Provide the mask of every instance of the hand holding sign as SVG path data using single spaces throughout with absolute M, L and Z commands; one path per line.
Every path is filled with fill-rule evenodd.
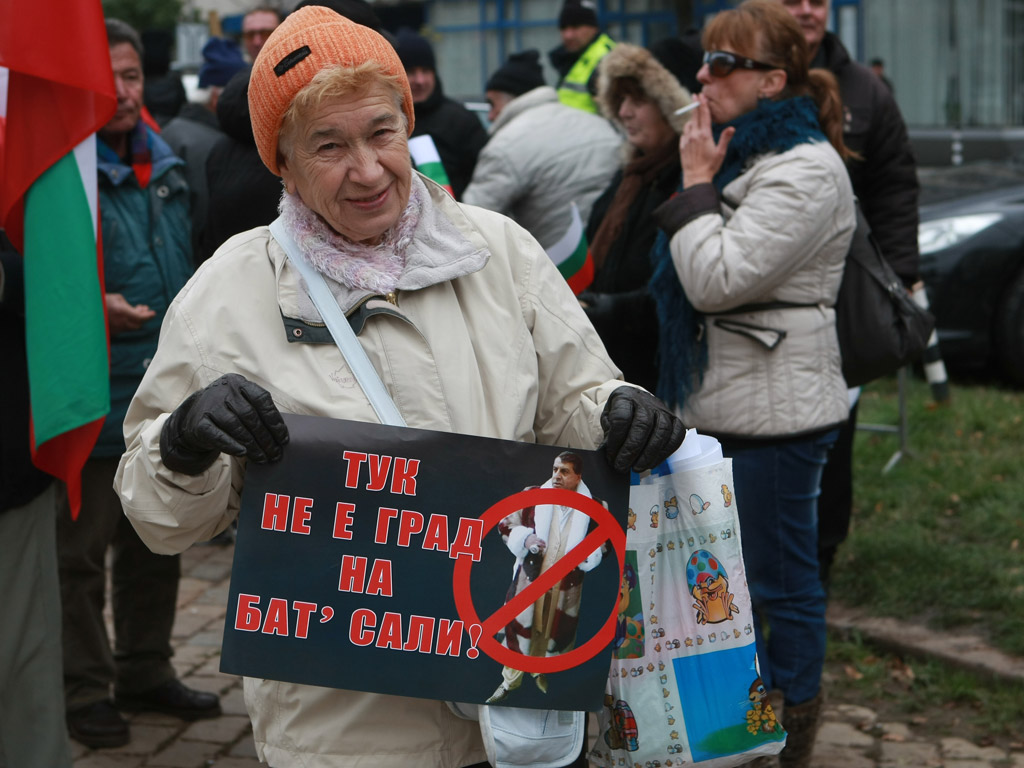
M 666 459 L 680 446 L 685 435 L 685 426 L 660 400 L 644 390 L 629 386 L 622 386 L 615 389 L 606 404 L 601 417 L 601 425 L 605 432 L 605 445 L 608 461 L 618 472 L 626 472 L 631 468 L 638 472 L 653 468 Z
M 574 710 L 597 709 L 601 702 L 614 623 L 624 540 L 623 523 L 594 499 L 557 487 L 515 493 L 550 468 L 557 448 L 468 436 L 285 414 L 290 442 L 279 463 L 247 465 L 229 603 L 234 620 L 226 623 L 222 657 L 223 672 L 321 686 L 484 704 L 506 664 L 548 674 L 547 694 L 532 685 L 513 696 L 515 707 Z M 527 655 L 504 646 L 496 638 L 510 622 L 567 578 L 577 580 L 587 570 L 573 648 L 551 657 Z M 538 560 L 538 579 L 504 605 L 514 558 L 495 530 L 506 517 L 528 506 L 555 504 L 576 508 L 584 530 L 554 556 L 555 539 L 535 527 L 519 541 L 524 555 Z M 624 522 L 628 489 L 626 477 L 613 473 L 597 451 L 578 451 L 590 468 L 586 479 Z M 607 555 L 613 542 L 619 562 Z
M 160 445 L 161 457 L 167 468 L 191 475 L 198 475 L 210 467 L 222 452 L 245 457 L 257 462 L 276 461 L 280 459 L 284 445 L 288 442 L 288 431 L 268 391 L 238 374 L 231 373 L 223 376 L 182 402 L 166 421 L 161 432 Z

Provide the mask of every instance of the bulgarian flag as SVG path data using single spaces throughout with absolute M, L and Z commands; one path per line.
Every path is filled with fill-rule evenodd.
M 454 193 L 432 137 L 428 135 L 422 135 L 409 139 L 408 144 L 413 163 L 418 171 L 442 186 L 454 197 Z
M 578 295 L 590 285 L 594 276 L 594 266 L 589 252 L 582 221 L 576 204 L 572 202 L 571 206 L 569 227 L 563 237 L 546 251 L 549 257 L 566 280 L 575 295 Z
M 109 405 L 109 367 L 98 215 L 95 132 L 114 116 L 117 102 L 100 0 L 0 0 L 0 223 L 24 258 L 26 325 L 34 464 L 66 482 L 73 515 L 77 515 L 81 494 L 80 472 L 94 445 Z

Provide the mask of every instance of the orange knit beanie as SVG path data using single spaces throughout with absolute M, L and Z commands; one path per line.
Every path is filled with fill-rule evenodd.
M 277 150 L 282 117 L 296 95 L 320 70 L 333 66 L 354 67 L 371 60 L 376 61 L 384 73 L 399 77 L 403 87 L 403 110 L 408 119 L 408 132 L 412 132 L 414 124 L 414 108 L 405 70 L 395 50 L 385 38 L 369 28 L 355 23 L 323 6 L 306 6 L 290 14 L 272 33 L 257 56 L 252 68 L 248 93 L 248 98 L 254 137 L 262 160 L 273 173 L 280 175 L 277 160 Z

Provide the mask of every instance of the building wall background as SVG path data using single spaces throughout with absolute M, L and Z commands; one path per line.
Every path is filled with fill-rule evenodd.
M 920 129 L 1004 129 L 1024 125 L 1024 0 L 833 0 L 830 25 L 858 61 L 881 57 L 908 125 Z M 548 83 L 557 80 L 546 53 L 560 43 L 556 21 L 562 0 L 379 0 L 372 2 L 383 19 L 403 17 L 395 9 L 412 7 L 423 22 L 422 32 L 435 44 L 439 73 L 448 96 L 466 99 L 481 99 L 486 78 L 513 52 L 533 47 L 540 50 Z M 617 40 L 647 45 L 677 32 L 676 5 L 672 0 L 596 0 L 603 26 Z M 267 0 L 190 0 L 186 9 L 205 21 L 214 10 L 230 33 L 246 10 Z M 190 26 L 184 36 L 179 29 L 179 65 L 194 66 L 206 34 L 205 24 Z M 713 14 L 738 4 L 740 0 L 690 0 L 695 23 L 700 26 Z M 268 0 L 291 8 L 296 0 Z
M 894 83 L 897 99 L 909 124 L 918 126 L 999 127 L 1024 124 L 1024 3 L 1020 0 L 863 0 L 866 57 L 881 56 L 886 62 L 887 74 Z
M 558 79 L 547 58 L 547 52 L 561 44 L 556 21 L 561 5 L 560 0 L 433 0 L 426 3 L 426 26 L 423 32 L 434 43 L 439 71 L 446 93 L 455 97 L 481 98 L 487 77 L 501 65 L 511 53 L 531 48 L 541 51 L 546 80 L 553 85 Z M 616 40 L 648 45 L 659 39 L 676 33 L 675 13 L 671 0 L 597 0 L 598 11 L 605 30 Z

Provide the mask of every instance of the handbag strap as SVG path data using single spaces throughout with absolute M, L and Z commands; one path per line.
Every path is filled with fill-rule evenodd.
M 294 240 L 285 229 L 282 219 L 278 217 L 269 226 L 270 232 L 283 249 L 291 262 L 302 276 L 309 290 L 309 295 L 381 423 L 393 426 L 406 426 L 405 421 L 369 359 L 321 274 L 306 261 Z

